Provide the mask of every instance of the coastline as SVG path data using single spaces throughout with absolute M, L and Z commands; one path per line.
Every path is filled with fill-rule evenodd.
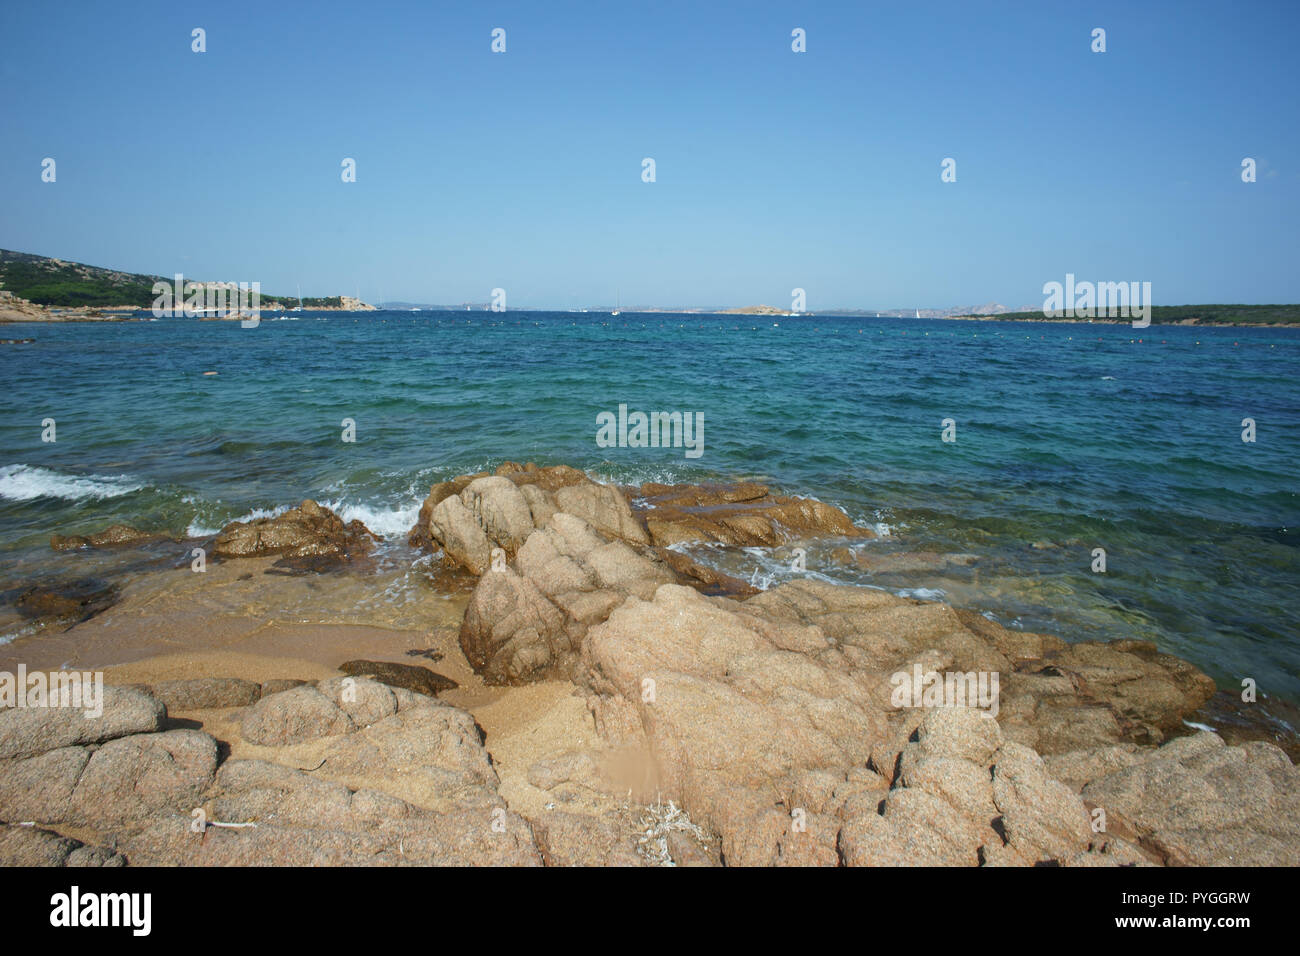
M 1275 728 L 1243 719 L 1218 735 L 1197 730 L 1226 698 L 1194 666 L 1138 641 L 1068 644 L 1055 637 L 1007 630 L 973 611 L 808 578 L 761 590 L 691 558 L 679 546 L 703 540 L 725 550 L 870 540 L 872 533 L 829 504 L 775 493 L 754 482 L 626 487 L 597 483 L 575 468 L 506 464 L 432 486 L 410 540 L 420 552 L 417 597 L 396 607 L 365 602 L 408 571 L 378 571 L 366 560 L 365 529 L 309 502 L 276 516 L 232 524 L 207 543 L 213 559 L 201 575 L 185 565 L 141 574 L 124 583 L 116 603 L 57 634 L 51 629 L 0 646 L 0 668 L 103 670 L 106 682 L 166 703 L 166 723 L 139 737 L 166 736 L 168 726 L 217 741 L 224 756 L 187 783 L 176 812 L 201 796 L 230 802 L 236 768 L 344 766 L 323 775 L 358 794 L 370 787 L 444 822 L 462 812 L 469 777 L 478 800 L 501 806 L 529 834 L 499 862 L 881 863 L 894 841 L 934 825 L 957 829 L 948 845 L 908 862 L 990 864 L 1214 862 L 1215 847 L 1248 839 L 1204 823 L 1194 836 L 1171 837 L 1158 827 L 1160 808 L 1124 802 L 1118 779 L 1160 772 L 1174 753 L 1221 751 L 1253 765 L 1295 757 L 1296 740 L 1263 742 Z M 928 748 L 974 766 L 1013 766 L 1056 814 L 1050 837 L 997 840 L 926 801 L 967 801 L 921 771 L 927 759 Z M 355 660 L 429 668 L 456 685 L 435 693 L 436 707 L 360 676 L 366 695 L 397 695 L 392 715 L 368 724 L 353 715 L 349 731 L 289 732 L 340 688 L 340 665 Z M 458 760 L 435 780 L 356 756 L 352 735 L 402 734 L 403 705 L 430 721 L 465 714 L 483 730 L 468 767 Z M 903 709 L 888 705 L 890 675 L 913 667 L 1002 673 L 1001 712 L 968 727 L 950 706 Z M 169 836 L 175 818 L 137 820 L 126 806 L 121 824 L 90 825 L 73 811 L 44 825 L 91 845 L 125 846 L 129 860 L 197 864 L 194 847 Z M 264 824 L 256 835 L 225 833 L 211 860 L 230 862 L 253 846 L 288 864 L 304 858 Z M 1107 841 L 1085 834 L 1077 816 L 1107 793 L 1122 824 Z M 668 829 L 648 847 L 637 836 L 667 798 L 690 815 L 690 828 Z M 1260 810 L 1283 860 L 1295 860 L 1300 841 L 1273 806 Z M 817 838 L 798 851 L 787 826 L 790 807 L 812 808 Z M 320 809 L 278 811 L 289 835 Z M 13 819 L 18 794 L 0 785 L 0 819 Z M 930 805 L 919 818 L 865 807 Z M 262 689 L 236 701 L 220 697 L 235 686 Z M 764 793 L 786 809 L 769 818 Z M 707 753 L 750 754 L 735 764 Z M 1014 800 L 993 812 L 1017 818 Z M 288 545 L 266 551 L 271 532 Z M 647 674 L 658 697 L 644 701 Z M 456 859 L 444 846 L 432 861 Z M 327 853 L 349 853 L 327 838 Z
M 1101 318 L 1089 319 L 1067 318 L 1005 319 L 995 315 L 985 316 L 952 316 L 936 317 L 944 320 L 967 321 L 993 321 L 1014 322 L 1026 324 L 1099 324 L 1125 326 L 1132 323 L 1132 319 L 1112 318 Z M 1290 322 L 1268 323 L 1234 322 L 1208 322 L 1181 320 L 1176 322 L 1153 322 L 1140 330 L 1159 327 L 1167 328 L 1176 327 L 1209 328 L 1300 328 L 1300 323 Z
M 131 306 L 57 307 L 40 306 L 11 297 L 0 300 L 0 324 L 146 321 L 153 318 L 149 309 Z M 668 309 L 624 310 L 625 315 L 684 316 L 711 316 L 766 318 L 842 320 L 912 319 L 907 315 L 838 312 L 796 313 L 768 306 L 716 310 L 672 310 Z M 1045 324 L 1132 326 L 1132 319 L 1100 316 L 1092 318 L 1051 317 L 1036 315 L 1030 319 L 1023 313 L 920 316 L 918 320 L 1016 323 L 1030 325 Z M 1300 321 L 1262 322 L 1236 322 L 1204 321 L 1194 318 L 1160 322 L 1153 318 L 1150 324 L 1136 329 L 1141 332 L 1153 328 L 1266 328 L 1281 329 L 1300 328 Z M 325 313 L 361 314 L 387 311 L 368 305 L 364 308 L 349 308 L 341 306 L 314 306 L 304 310 L 306 314 Z M 200 321 L 237 321 L 247 317 L 241 314 L 182 317 Z M 427 316 L 446 314 L 460 315 L 459 309 L 417 309 Z M 269 313 L 289 313 L 283 309 L 264 308 L 262 318 L 280 317 Z M 521 310 L 524 314 L 550 312 L 543 309 Z M 607 313 L 596 312 L 587 313 L 597 317 Z M 389 310 L 406 314 L 405 309 Z

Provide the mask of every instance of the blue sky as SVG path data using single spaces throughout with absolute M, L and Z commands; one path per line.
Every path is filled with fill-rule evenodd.
M 1073 271 L 1081 280 L 1152 281 L 1154 302 L 1300 302 L 1297 220 L 1300 209 L 1300 4 L 1293 2 L 931 3 L 115 3 L 5 4 L 0 11 L 0 85 L 7 95 L 0 144 L 0 246 L 133 271 L 261 283 L 269 291 L 430 302 L 486 301 L 493 287 L 506 288 L 508 306 L 570 308 L 622 300 L 623 305 L 789 305 L 791 288 L 805 288 L 808 308 L 1042 304 L 1042 285 Z M 1258 182 L 1241 182 L 1242 157 L 1258 161 Z M 42 158 L 56 158 L 57 183 L 40 182 Z M 342 158 L 356 158 L 357 183 L 340 182 Z M 190 52 L 192 28 L 207 30 L 207 53 Z M 492 28 L 506 29 L 507 53 L 490 52 Z M 807 30 L 807 53 L 791 52 L 792 28 Z M 939 181 L 944 157 L 957 160 L 957 182 Z M 1106 29 L 1107 52 L 1090 51 L 1092 28 Z M 657 182 L 641 182 L 642 158 L 655 158 Z

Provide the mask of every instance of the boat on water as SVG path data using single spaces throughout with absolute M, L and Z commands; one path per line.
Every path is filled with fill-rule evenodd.
M 609 314 L 612 316 L 617 316 L 621 315 L 621 294 L 616 291 L 616 308 Z

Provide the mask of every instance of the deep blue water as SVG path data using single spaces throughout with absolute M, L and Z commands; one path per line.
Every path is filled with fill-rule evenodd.
M 1298 441 L 1300 437 L 1300 331 L 804 317 L 388 312 L 304 314 L 298 321 L 264 321 L 258 329 L 194 320 L 9 327 L 6 337 L 35 337 L 35 344 L 0 347 L 0 588 L 60 565 L 47 543 L 51 532 L 85 532 L 118 520 L 179 535 L 210 533 L 229 520 L 314 497 L 400 540 L 432 481 L 511 460 L 570 464 L 622 482 L 759 476 L 785 491 L 817 496 L 892 534 L 864 548 L 974 553 L 974 565 L 883 577 L 810 555 L 810 566 L 832 578 L 910 589 L 988 611 L 1006 624 L 1079 638 L 1144 637 L 1199 664 L 1228 687 L 1250 676 L 1267 692 L 1300 701 Z M 595 416 L 622 403 L 632 410 L 703 413 L 704 454 L 689 460 L 681 448 L 598 448 Z M 781 560 L 754 553 L 755 580 L 780 577 Z M 1096 547 L 1107 551 L 1106 574 L 1090 571 Z M 957 442 L 940 441 L 944 418 L 956 420 Z M 1256 420 L 1257 442 L 1242 442 L 1242 419 Z M 57 442 L 41 442 L 45 418 L 56 419 Z M 356 421 L 356 442 L 340 441 L 345 417 Z

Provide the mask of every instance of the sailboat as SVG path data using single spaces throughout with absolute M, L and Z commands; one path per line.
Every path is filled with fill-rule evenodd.
M 915 314 L 915 318 L 919 319 L 920 318 L 919 309 L 917 309 Z
M 299 302 L 298 306 L 288 310 L 294 312 L 299 312 L 303 311 L 302 299 L 301 292 L 301 288 L 298 284 L 298 294 Z
M 611 312 L 611 316 L 617 316 L 621 314 L 621 293 L 616 291 L 616 308 Z

